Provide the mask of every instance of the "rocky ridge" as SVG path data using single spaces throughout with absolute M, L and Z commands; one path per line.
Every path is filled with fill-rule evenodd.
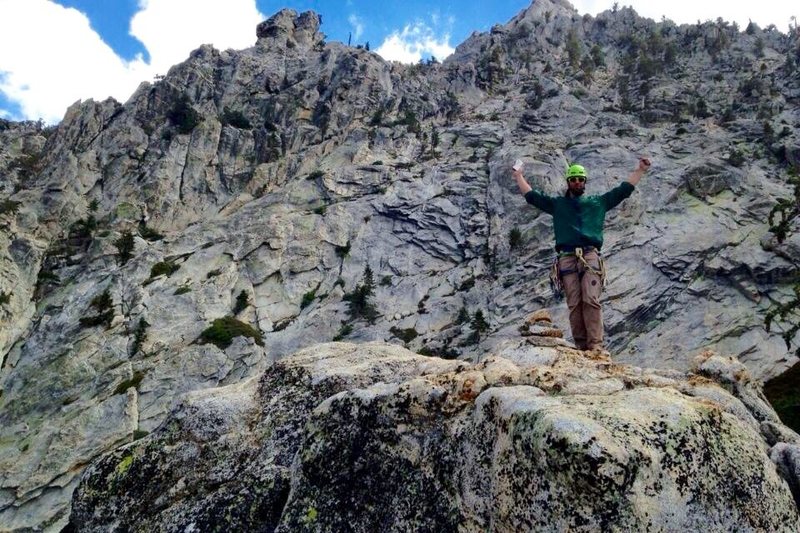
M 119 448 L 89 468 L 74 496 L 70 526 L 76 531 L 183 531 L 190 530 L 311 531 L 431 530 L 440 531 L 553 531 L 644 530 L 794 531 L 800 526 L 796 503 L 799 470 L 796 465 L 800 437 L 779 422 L 741 363 L 707 352 L 696 359 L 694 373 L 639 368 L 588 359 L 572 348 L 538 346 L 528 341 L 507 343 L 477 364 L 424 356 L 382 343 L 316 345 L 272 365 L 262 377 L 222 388 L 190 393 L 159 430 L 137 442 Z
M 475 359 L 518 335 L 516 325 L 530 307 L 550 307 L 558 324 L 567 324 L 563 304 L 552 299 L 546 281 L 552 241 L 549 217 L 525 207 L 508 176 L 508 163 L 521 156 L 533 185 L 558 195 L 565 163 L 580 160 L 591 172 L 590 192 L 602 192 L 624 177 L 642 153 L 657 163 L 635 193 L 610 217 L 604 250 L 611 270 L 604 314 L 614 361 L 685 371 L 694 355 L 707 347 L 739 357 L 757 380 L 774 376 L 795 362 L 777 332 L 764 332 L 761 317 L 770 303 L 788 294 L 800 251 L 795 240 L 779 246 L 768 234 L 767 215 L 776 198 L 788 192 L 781 173 L 798 162 L 798 35 L 751 27 L 744 32 L 722 21 L 685 26 L 639 18 L 630 8 L 581 18 L 567 2 L 540 0 L 507 23 L 467 39 L 444 64 L 390 65 L 368 51 L 325 42 L 316 15 L 282 11 L 258 27 L 255 48 L 222 52 L 205 45 L 155 83 L 143 83 L 127 103 L 83 101 L 70 108 L 57 129 L 4 122 L 0 130 L 0 191 L 11 196 L 0 206 L 0 360 L 0 524 L 11 529 L 63 524 L 67 501 L 87 464 L 105 452 L 157 428 L 185 392 L 241 383 L 297 349 L 333 339 L 402 342 L 417 352 Z M 351 318 L 349 298 L 363 281 L 366 265 L 374 275 L 375 321 Z M 220 346 L 200 341 L 215 320 L 233 316 L 256 331 Z M 482 311 L 489 330 L 476 336 L 460 313 Z M 121 260 L 125 232 L 133 237 L 129 260 Z M 106 289 L 112 307 L 98 309 Z M 94 317 L 99 324 L 83 328 L 80 319 Z

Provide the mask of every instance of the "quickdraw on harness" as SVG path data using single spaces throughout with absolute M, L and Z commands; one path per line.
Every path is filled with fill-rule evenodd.
M 601 287 L 605 288 L 606 282 L 606 273 L 605 264 L 603 258 L 597 250 L 598 255 L 599 269 L 592 267 L 584 257 L 584 248 L 578 247 L 572 252 L 561 252 L 555 257 L 550 270 L 550 284 L 553 294 L 556 299 L 562 298 L 564 293 L 563 276 L 577 271 L 572 270 L 561 270 L 559 263 L 560 258 L 566 256 L 574 255 L 580 263 L 584 266 L 585 270 L 599 277 L 601 283 Z

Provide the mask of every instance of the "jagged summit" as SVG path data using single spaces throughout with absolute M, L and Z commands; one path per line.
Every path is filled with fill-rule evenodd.
M 372 52 L 322 40 L 317 15 L 282 11 L 259 26 L 257 46 L 241 51 L 202 47 L 154 83 L 143 83 L 127 103 L 84 101 L 71 107 L 57 128 L 0 122 L 0 377 L 0 525 L 12 530 L 66 522 L 68 501 L 84 469 L 101 455 L 158 429 L 184 393 L 243 383 L 297 351 L 334 340 L 401 344 L 412 351 L 471 364 L 519 340 L 519 323 L 534 308 L 548 308 L 556 325 L 567 325 L 564 305 L 552 297 L 546 275 L 554 252 L 550 218 L 526 207 L 509 175 L 509 164 L 521 157 L 532 184 L 550 194 L 562 194 L 564 166 L 578 160 L 590 170 L 589 194 L 607 191 L 632 169 L 639 155 L 649 155 L 655 167 L 608 222 L 604 252 L 610 269 L 605 298 L 606 333 L 615 364 L 685 373 L 698 353 L 708 349 L 740 358 L 755 381 L 778 375 L 795 362 L 778 331 L 765 332 L 762 317 L 769 305 L 790 293 L 800 255 L 797 237 L 777 244 L 767 223 L 773 203 L 788 192 L 783 175 L 798 162 L 798 36 L 716 22 L 682 26 L 639 18 L 630 8 L 582 18 L 564 3 L 541 1 L 488 33 L 472 35 L 449 60 L 408 66 L 388 63 Z M 570 338 L 548 341 L 569 350 Z

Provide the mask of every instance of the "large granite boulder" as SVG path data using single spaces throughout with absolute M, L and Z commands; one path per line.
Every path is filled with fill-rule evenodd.
M 285 358 L 271 366 L 260 379 L 190 394 L 156 432 L 106 455 L 87 470 L 73 498 L 70 524 L 74 531 L 180 531 L 195 530 L 302 531 L 433 530 L 440 531 L 558 531 L 637 530 L 788 531 L 800 528 L 800 518 L 793 495 L 798 483 L 797 446 L 781 442 L 772 447 L 773 462 L 758 421 L 765 416 L 746 399 L 750 378 L 735 360 L 706 353 L 697 362 L 698 374 L 638 368 L 590 359 L 568 346 L 534 346 L 529 339 L 510 342 L 477 364 L 420 356 L 399 347 L 377 344 L 322 344 Z

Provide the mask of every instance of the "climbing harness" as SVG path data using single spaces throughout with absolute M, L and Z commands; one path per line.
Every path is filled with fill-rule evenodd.
M 605 288 L 606 274 L 604 261 L 599 251 L 597 251 L 599 264 L 599 270 L 594 269 L 586 260 L 584 257 L 582 248 L 579 247 L 575 249 L 575 254 L 579 262 L 584 266 L 586 270 L 593 274 L 599 276 L 601 283 L 601 287 Z
M 586 249 L 590 251 L 597 251 L 599 264 L 599 270 L 592 267 L 584 257 L 584 248 L 578 247 L 572 252 L 559 252 L 554 259 L 549 273 L 551 289 L 555 298 L 560 300 L 563 296 L 564 292 L 563 275 L 579 272 L 576 270 L 561 270 L 559 263 L 560 257 L 574 255 L 580 263 L 584 266 L 585 270 L 590 272 L 600 278 L 601 287 L 605 289 L 606 281 L 606 272 L 605 263 L 603 258 L 599 251 L 592 247 Z

